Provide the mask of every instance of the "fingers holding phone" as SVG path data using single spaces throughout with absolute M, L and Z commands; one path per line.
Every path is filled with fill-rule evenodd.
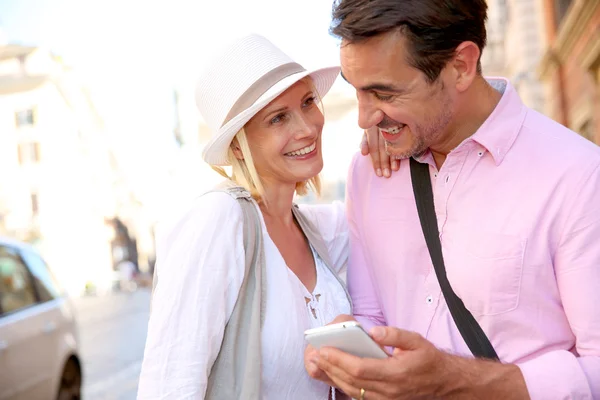
M 310 377 L 317 380 L 324 382 L 330 385 L 333 384 L 329 378 L 326 373 L 319 368 L 316 363 L 316 359 L 318 355 L 318 350 L 310 344 L 306 347 L 305 352 L 304 358 L 305 368 Z M 340 314 L 332 321 L 328 325 L 338 324 L 339 323 L 351 321 L 356 321 L 354 317 L 350 315 Z
M 332 381 L 324 371 L 319 368 L 317 364 L 318 350 L 309 344 L 305 350 L 304 361 L 306 370 L 309 376 L 314 379 L 324 382 L 330 386 L 334 386 Z
M 347 321 L 307 330 L 305 333 L 306 340 L 316 349 L 320 349 L 326 347 L 332 347 L 357 357 L 366 358 L 385 359 L 389 356 L 371 337 L 362 327 L 357 321 Z

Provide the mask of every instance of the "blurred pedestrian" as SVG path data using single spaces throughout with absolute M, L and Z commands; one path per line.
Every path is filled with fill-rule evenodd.
M 138 288 L 135 279 L 137 269 L 135 265 L 132 261 L 126 259 L 119 262 L 117 266 L 118 273 L 119 279 L 119 287 L 121 291 L 134 291 Z

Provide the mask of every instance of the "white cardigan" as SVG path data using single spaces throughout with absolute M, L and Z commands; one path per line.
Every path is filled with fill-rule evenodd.
M 219 351 L 225 326 L 232 312 L 243 277 L 245 262 L 243 243 L 243 221 L 241 209 L 235 200 L 225 193 L 215 192 L 199 197 L 187 211 L 157 232 L 157 274 L 160 282 L 154 294 L 145 352 L 138 390 L 138 399 L 203 399 L 209 373 Z M 313 293 L 309 292 L 285 263 L 277 248 L 269 236 L 261 213 L 267 272 L 267 296 L 265 318 L 262 334 L 262 374 L 261 391 L 264 399 L 327 399 L 329 391 L 327 385 L 309 378 L 304 368 L 303 355 L 306 344 L 303 335 L 304 330 L 326 324 L 338 315 L 350 313 L 350 307 L 343 289 L 314 252 L 317 269 L 317 283 Z M 343 204 L 338 202 L 330 205 L 300 205 L 301 211 L 319 228 L 336 272 L 342 272 L 348 256 L 348 231 Z

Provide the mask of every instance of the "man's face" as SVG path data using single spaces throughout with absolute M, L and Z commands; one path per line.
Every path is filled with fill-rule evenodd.
M 343 76 L 356 90 L 359 106 L 359 124 L 364 130 L 377 125 L 386 143 L 386 149 L 389 154 L 399 159 L 407 158 L 421 153 L 441 139 L 448 130 L 454 112 L 452 95 L 444 81 L 445 69 L 435 82 L 429 84 L 424 73 L 408 64 L 407 59 L 406 40 L 399 32 L 390 32 L 361 42 L 352 44 L 342 43 L 341 50 L 341 63 Z

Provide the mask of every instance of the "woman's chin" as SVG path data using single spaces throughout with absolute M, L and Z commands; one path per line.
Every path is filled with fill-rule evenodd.
M 316 177 L 320 172 L 320 169 L 319 171 L 311 173 L 303 174 L 294 174 L 293 178 L 289 181 L 296 182 L 305 182 L 310 180 L 311 179 Z

